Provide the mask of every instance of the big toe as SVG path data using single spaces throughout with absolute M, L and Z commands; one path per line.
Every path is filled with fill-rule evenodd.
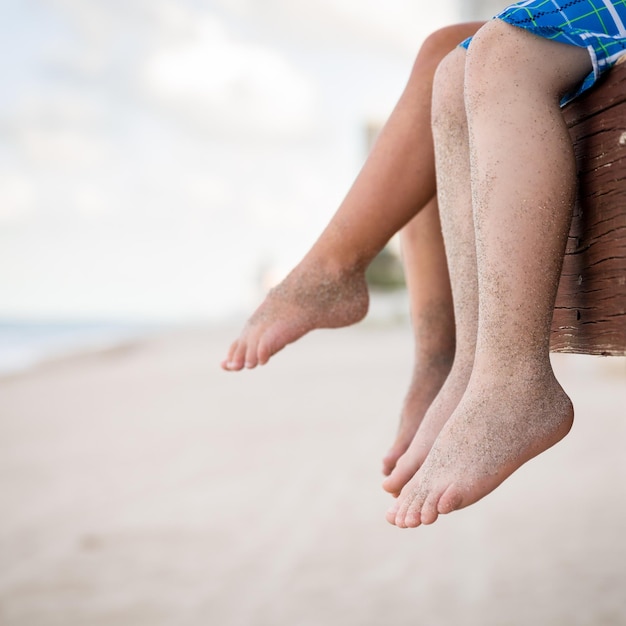
M 398 503 L 394 501 L 394 504 L 390 507 L 386 513 L 386 519 L 390 524 L 395 525 L 396 523 L 397 514 L 399 507 Z
M 394 444 L 383 459 L 383 474 L 386 476 L 390 476 L 394 469 L 395 469 L 399 459 L 406 451 L 409 444 L 398 440 Z
M 404 455 L 400 457 L 390 475 L 383 482 L 383 489 L 393 495 L 397 495 L 416 473 L 420 466 L 419 459 L 412 457 L 409 450 Z

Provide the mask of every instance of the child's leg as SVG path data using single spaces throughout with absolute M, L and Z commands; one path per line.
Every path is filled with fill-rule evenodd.
M 465 100 L 470 132 L 471 167 L 479 285 L 479 323 L 475 364 L 465 395 L 439 435 L 424 465 L 402 491 L 401 497 L 388 514 L 388 520 L 402 527 L 434 522 L 439 515 L 471 504 L 491 491 L 522 464 L 563 438 L 571 426 L 573 415 L 571 403 L 555 379 L 549 361 L 549 328 L 575 192 L 576 175 L 572 146 L 558 106 L 561 94 L 579 82 L 592 68 L 586 50 L 543 39 L 496 20 L 481 29 L 469 49 L 466 67 Z M 452 136 L 437 132 L 438 144 L 455 140 Z
M 433 130 L 451 136 L 444 146 L 438 145 L 436 156 L 440 212 L 451 280 L 456 326 L 456 350 L 452 370 L 441 390 L 427 412 L 408 450 L 400 459 L 391 475 L 383 484 L 384 489 L 397 495 L 423 463 L 441 429 L 456 407 L 466 388 L 472 370 L 477 329 L 478 305 L 478 291 L 474 228 L 471 215 L 472 207 L 469 161 L 468 134 L 463 96 L 465 49 L 458 48 L 445 59 L 438 69 L 433 97 L 434 115 L 445 118 L 439 123 L 434 119 Z
M 438 210 L 437 200 L 433 198 L 401 231 L 402 255 L 410 302 L 411 319 L 415 342 L 414 368 L 411 383 L 405 399 L 396 440 L 383 461 L 383 473 L 388 476 L 394 468 L 398 459 L 408 448 L 426 412 L 448 375 L 454 358 L 455 344 L 455 332 L 452 296 Z
M 473 34 L 480 27 L 478 23 L 459 25 L 443 29 L 430 37 L 421 48 L 406 88 L 357 179 L 337 212 L 312 249 L 292 272 L 267 298 L 247 323 L 238 340 L 233 343 L 222 366 L 232 371 L 265 363 L 273 354 L 314 328 L 342 326 L 357 322 L 366 314 L 369 301 L 363 270 L 394 233 L 404 226 L 435 194 L 434 162 L 430 124 L 430 103 L 434 71 L 442 57 L 463 39 Z

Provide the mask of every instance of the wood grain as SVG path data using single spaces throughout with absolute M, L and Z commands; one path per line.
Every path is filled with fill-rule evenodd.
M 564 109 L 564 116 L 573 141 L 577 163 L 579 185 L 554 312 L 551 340 L 551 351 L 607 355 L 626 355 L 626 62 L 614 67 L 600 84 Z

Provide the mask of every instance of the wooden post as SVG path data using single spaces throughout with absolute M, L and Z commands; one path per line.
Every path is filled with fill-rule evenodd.
M 573 141 L 577 162 L 579 186 L 554 313 L 551 340 L 551 351 L 607 355 L 626 355 L 626 63 L 618 63 L 597 86 L 564 108 L 563 113 Z

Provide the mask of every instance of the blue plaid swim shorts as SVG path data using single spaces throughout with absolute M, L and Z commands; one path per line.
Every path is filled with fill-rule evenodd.
M 592 86 L 602 74 L 615 64 L 619 57 L 626 53 L 626 0 L 527 0 L 512 4 L 494 17 L 515 26 L 523 28 L 539 36 L 564 43 L 586 48 L 590 55 L 593 66 L 593 70 L 577 88 L 562 99 L 562 106 Z M 471 37 L 460 44 L 466 48 L 470 45 Z

